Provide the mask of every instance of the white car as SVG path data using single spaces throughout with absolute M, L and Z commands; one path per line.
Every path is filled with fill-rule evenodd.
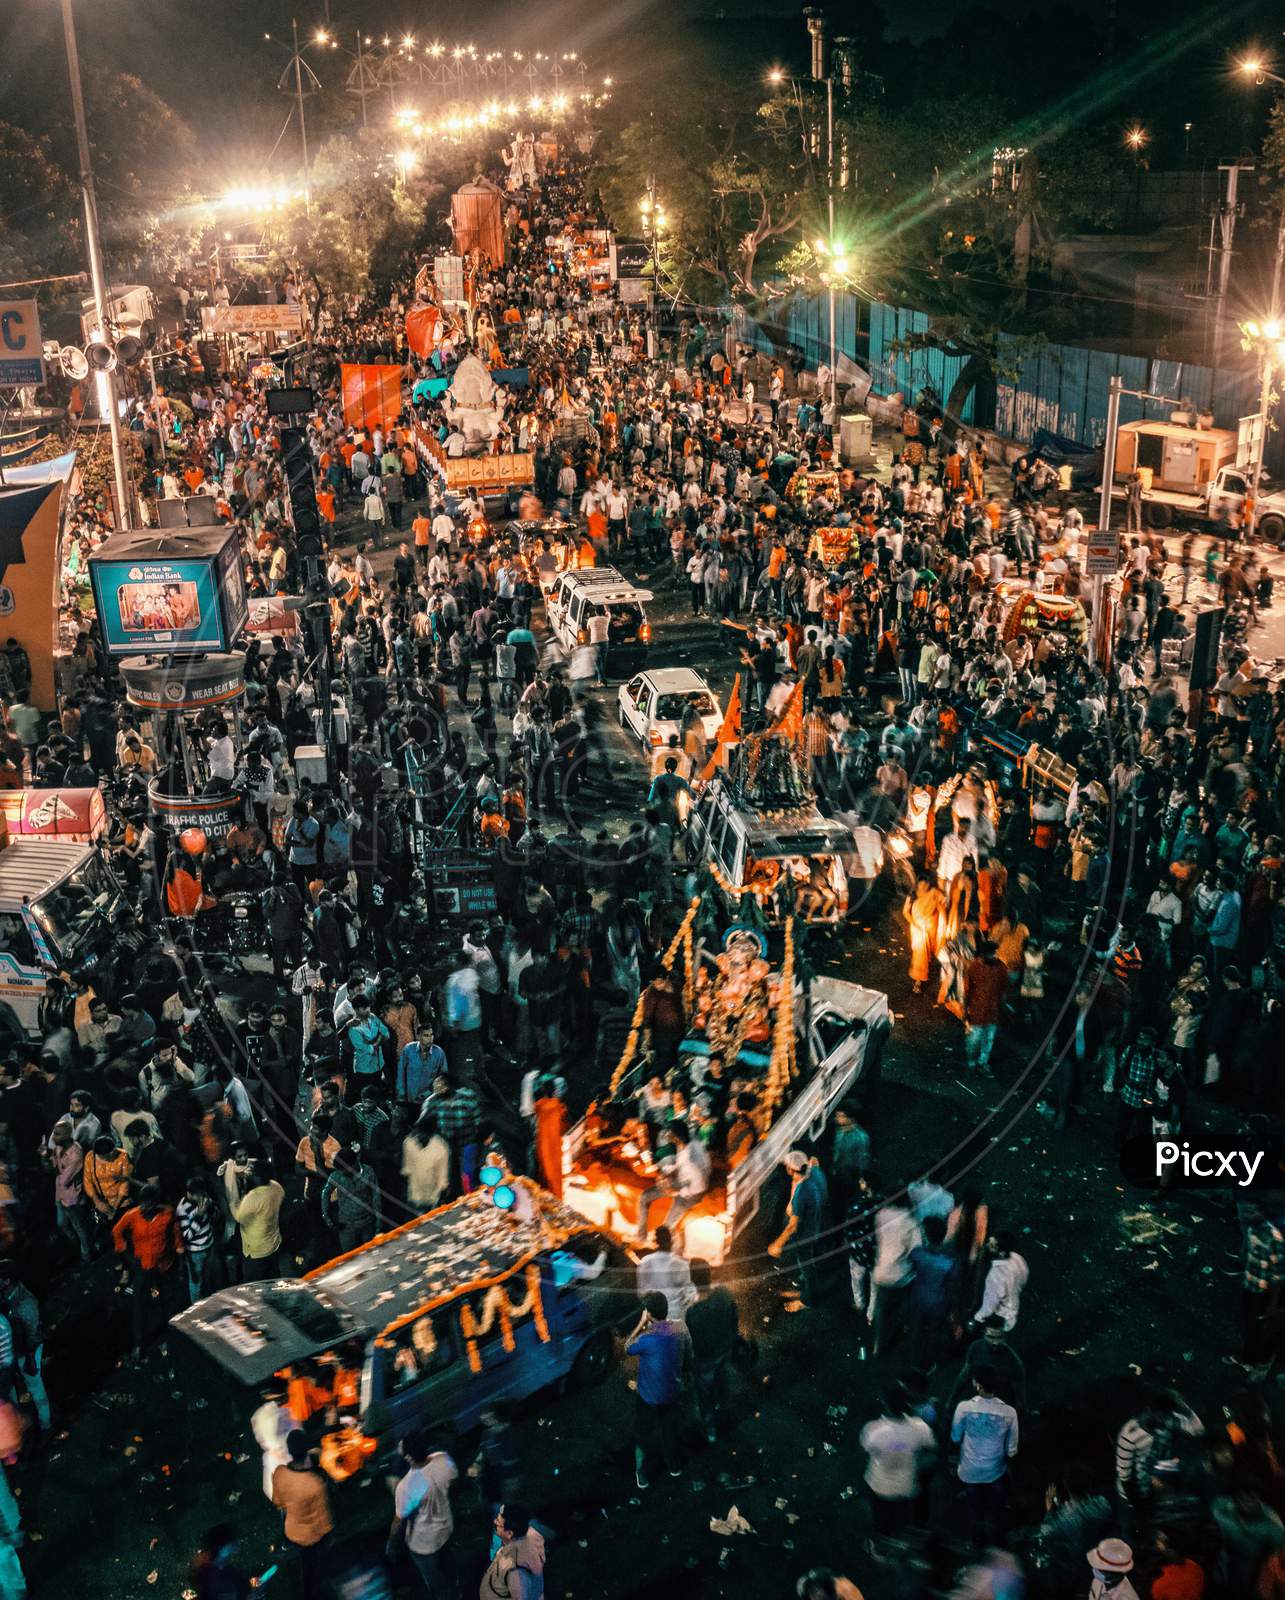
M 682 723 L 688 704 L 694 701 L 700 714 L 707 741 L 714 740 L 722 721 L 722 711 L 717 697 L 703 678 L 690 668 L 653 669 L 639 673 L 620 686 L 618 693 L 618 713 L 621 726 L 633 734 L 644 748 L 659 748 L 668 744 L 672 735 L 681 739 Z

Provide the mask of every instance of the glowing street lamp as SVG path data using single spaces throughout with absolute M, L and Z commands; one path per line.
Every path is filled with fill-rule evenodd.
M 1268 68 L 1266 64 L 1259 57 L 1251 57 L 1240 62 L 1237 69 L 1242 76 L 1260 85 L 1267 81 L 1279 84 L 1285 84 L 1285 78 Z
M 1273 395 L 1272 385 L 1276 371 L 1285 366 L 1285 325 L 1274 315 L 1262 321 L 1248 319 L 1240 324 L 1242 348 L 1257 355 L 1261 370 L 1261 379 L 1258 438 L 1253 461 L 1249 494 L 1251 506 L 1246 532 L 1252 532 L 1257 520 L 1259 490 Z

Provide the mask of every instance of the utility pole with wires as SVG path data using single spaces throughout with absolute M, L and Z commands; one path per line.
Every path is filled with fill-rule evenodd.
M 303 58 L 303 48 L 300 44 L 297 19 L 292 19 L 292 44 L 291 57 L 278 80 L 278 89 L 295 99 L 294 112 L 298 118 L 301 144 L 305 209 L 310 208 L 310 164 L 304 100 L 305 96 L 318 92 L 322 85 L 310 66 Z M 265 35 L 269 40 L 273 35 Z
M 108 301 L 99 230 L 95 182 L 91 159 L 73 11 L 71 0 L 61 0 L 63 30 L 77 146 L 79 173 L 85 219 L 86 242 L 99 338 L 111 337 Z M 105 411 L 109 430 L 118 513 L 122 530 L 130 528 L 133 522 L 134 502 L 127 469 L 117 395 L 113 355 L 111 368 L 99 371 L 95 380 L 101 409 Z

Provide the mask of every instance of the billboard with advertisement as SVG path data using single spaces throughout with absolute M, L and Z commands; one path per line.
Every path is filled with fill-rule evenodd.
M 617 237 L 614 244 L 616 272 L 620 279 L 641 278 L 649 274 L 652 266 L 652 248 L 646 239 Z
M 148 710 L 193 711 L 235 700 L 244 693 L 244 655 L 238 652 L 233 654 L 212 653 L 193 660 L 183 660 L 173 665 L 158 664 L 143 657 L 125 658 L 119 662 L 129 704 Z
M 1085 559 L 1084 572 L 1087 577 L 1114 576 L 1120 568 L 1121 538 L 1119 530 L 1103 529 L 1089 529 L 1085 537 Z
M 52 460 L 5 470 L 5 486 L 0 489 L 0 623 L 4 637 L 15 637 L 28 653 L 32 669 L 31 703 L 44 712 L 56 709 L 55 659 L 59 619 L 60 545 L 64 494 L 76 468 L 74 452 Z
M 0 301 L 0 386 L 42 386 L 45 381 L 45 365 L 43 357 L 43 343 L 36 300 Z
M 229 528 L 178 530 L 162 534 L 124 533 L 107 540 L 89 561 L 96 607 L 107 651 L 114 655 L 226 652 L 247 620 L 248 605 L 237 535 Z
M 243 816 L 243 797 L 239 791 L 233 790 L 214 796 L 166 793 L 159 780 L 153 780 L 148 789 L 149 806 L 154 823 L 169 830 L 176 836 L 189 828 L 199 829 L 212 841 L 220 840 L 241 823 Z
M 224 334 L 248 334 L 267 333 L 298 334 L 302 332 L 302 313 L 298 305 L 225 305 L 202 307 L 202 332 L 208 337 Z
M 19 789 L 0 792 L 0 815 L 3 819 L 3 830 L 11 837 L 56 837 L 90 844 L 106 831 L 106 811 L 102 792 L 95 788 L 69 788 L 65 789 Z

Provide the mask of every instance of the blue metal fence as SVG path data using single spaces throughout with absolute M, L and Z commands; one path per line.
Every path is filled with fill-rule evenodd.
M 1253 372 L 1225 370 L 1053 343 L 1025 350 L 1015 338 L 1001 352 L 1001 368 L 1017 375 L 997 382 L 995 428 L 998 433 L 1026 444 L 1040 427 L 1087 445 L 1101 445 L 1104 436 L 1110 378 L 1118 374 L 1126 389 L 1143 390 L 1166 397 L 1162 402 L 1143 402 L 1127 394 L 1121 400 L 1121 421 L 1162 417 L 1175 408 L 1171 401 L 1189 401 L 1199 410 L 1213 412 L 1217 426 L 1234 428 L 1239 418 L 1258 410 L 1258 380 Z M 913 395 L 929 381 L 944 400 L 964 362 L 933 351 L 893 352 L 893 342 L 927 330 L 930 320 L 924 313 L 876 304 L 871 307 L 869 360 L 877 391 Z M 974 422 L 971 400 L 965 404 L 961 421 Z
M 1110 378 L 1118 374 L 1126 387 L 1167 397 L 1165 401 L 1144 403 L 1131 396 L 1122 397 L 1121 421 L 1164 417 L 1180 399 L 1213 414 L 1217 426 L 1234 428 L 1240 418 L 1258 410 L 1258 377 L 1252 372 L 1220 369 L 1053 343 L 1024 350 L 1015 338 L 1001 355 L 1001 367 L 1017 375 L 997 382 L 994 427 L 999 434 L 1025 444 L 1040 427 L 1087 445 L 1100 445 L 1104 437 Z M 883 395 L 899 392 L 911 398 L 930 385 L 945 401 L 967 360 L 932 348 L 901 348 L 907 340 L 930 329 L 930 316 L 912 308 L 867 301 L 849 293 L 836 294 L 836 344 L 841 352 L 856 358 L 861 344 L 858 329 L 868 329 L 868 348 L 859 352 L 869 364 L 876 393 Z M 827 297 L 794 292 L 785 300 L 773 321 L 812 366 L 829 357 Z M 959 420 L 969 424 L 990 420 L 978 416 L 970 393 Z

